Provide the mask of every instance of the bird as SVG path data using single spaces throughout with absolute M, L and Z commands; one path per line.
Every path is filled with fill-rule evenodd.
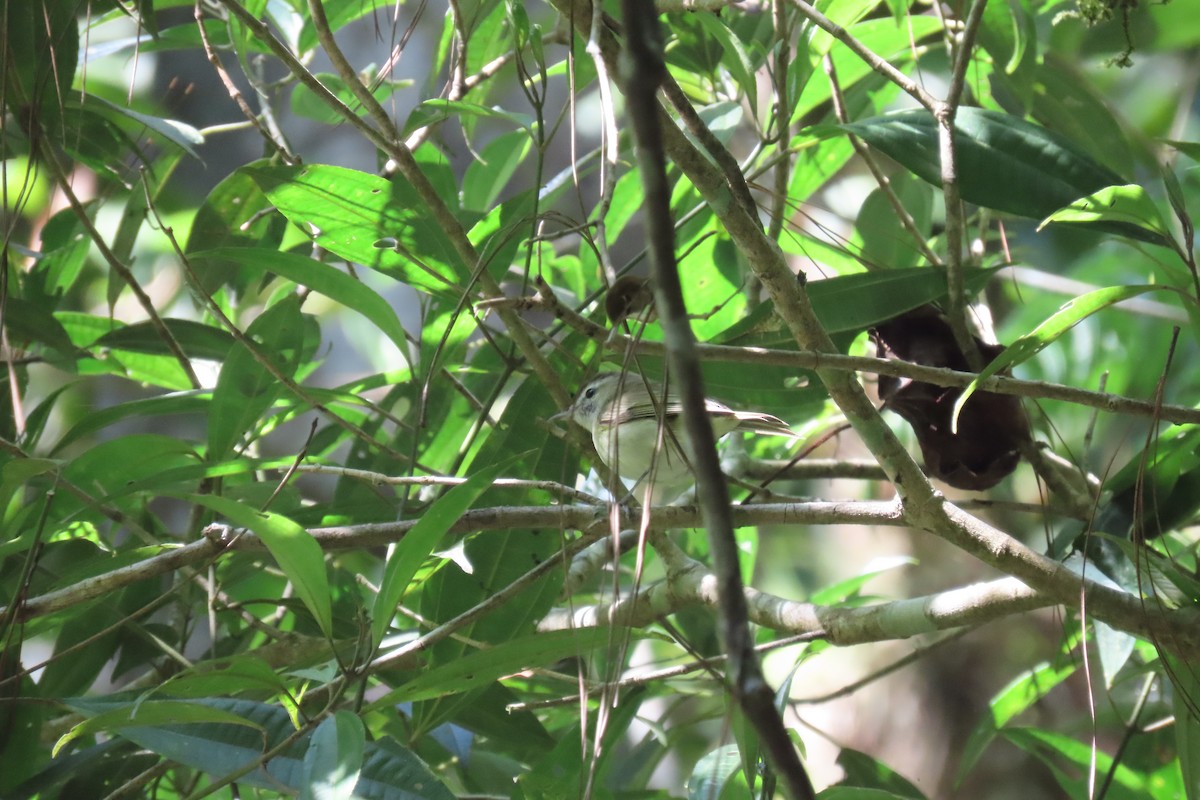
M 568 408 L 552 416 L 551 420 L 569 418 L 589 431 L 598 454 L 604 463 L 624 479 L 636 482 L 635 493 L 642 489 L 647 502 L 666 502 L 677 497 L 694 482 L 690 444 L 683 429 L 682 404 L 673 393 L 664 391 L 658 383 L 633 375 L 617 372 L 605 372 L 588 382 Z M 716 439 L 738 430 L 790 437 L 796 436 L 786 422 L 770 414 L 735 410 L 711 398 L 705 398 L 705 405 Z

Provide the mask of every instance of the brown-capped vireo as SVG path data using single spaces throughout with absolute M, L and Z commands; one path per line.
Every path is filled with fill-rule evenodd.
M 625 479 L 637 481 L 635 493 L 646 487 L 652 488 L 648 502 L 665 502 L 674 498 L 693 483 L 690 446 L 683 428 L 681 403 L 672 393 L 663 391 L 661 386 L 638 375 L 611 372 L 601 374 L 584 386 L 571 406 L 550 419 L 570 418 L 589 431 L 598 454 L 607 466 Z M 715 400 L 706 399 L 705 406 L 717 439 L 737 430 L 793 437 L 794 433 L 784 421 L 769 414 L 734 410 Z

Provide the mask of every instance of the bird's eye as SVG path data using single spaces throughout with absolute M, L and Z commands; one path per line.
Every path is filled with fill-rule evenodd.
M 584 393 L 584 398 L 589 399 L 595 396 L 597 390 L 596 387 L 588 387 Z

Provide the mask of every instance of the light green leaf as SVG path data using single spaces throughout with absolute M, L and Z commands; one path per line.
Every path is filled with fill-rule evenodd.
M 1187 295 L 1172 287 L 1151 285 L 1128 285 L 1102 288 L 1070 300 L 1028 334 L 1017 339 L 988 365 L 964 390 L 956 403 L 952 417 L 952 429 L 956 429 L 958 417 L 962 408 L 981 383 L 1001 371 L 1024 362 L 1051 344 L 1084 319 L 1102 309 L 1148 292 L 1165 290 L 1173 292 L 1188 300 Z
M 589 627 L 577 629 L 541 632 L 508 641 L 486 649 L 473 651 L 462 657 L 423 672 L 416 678 L 390 692 L 369 706 L 368 711 L 380 710 L 396 704 L 462 693 L 481 687 L 521 670 L 553 663 L 564 658 L 576 657 L 610 642 L 614 634 L 608 627 Z M 620 634 L 637 639 L 644 634 L 629 632 Z
M 313 537 L 303 527 L 286 517 L 268 512 L 260 512 L 231 499 L 212 495 L 191 495 L 188 499 L 219 513 L 235 524 L 249 529 L 262 540 L 316 621 L 321 630 L 327 637 L 332 635 L 332 612 L 330 590 L 323 552 Z
M 392 276 L 419 290 L 456 297 L 468 271 L 441 230 L 430 218 L 427 206 L 408 182 L 329 165 L 255 166 L 243 168 L 260 186 L 277 209 L 323 247 L 341 257 Z
M 270 272 L 313 290 L 364 316 L 392 341 L 402 354 L 408 351 L 403 328 L 391 304 L 367 285 L 341 270 L 308 257 L 292 253 L 251 248 L 223 247 L 217 249 L 198 252 L 191 256 L 193 261 L 234 262 L 239 270 L 258 275 Z
M 1077 200 L 1050 215 L 1038 225 L 1039 231 L 1052 222 L 1071 223 L 1084 223 L 1107 222 L 1131 224 L 1165 239 L 1170 240 L 1170 232 L 1157 206 L 1142 187 L 1136 183 L 1107 187 Z

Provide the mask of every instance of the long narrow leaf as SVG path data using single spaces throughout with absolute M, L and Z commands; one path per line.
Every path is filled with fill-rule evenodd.
M 506 461 L 480 471 L 449 491 L 430 506 L 417 523 L 397 545 L 388 561 L 383 579 L 373 608 L 372 631 L 373 642 L 377 645 L 381 642 L 401 598 L 420 566 L 442 539 L 450 528 L 474 502 L 512 462 Z
M 249 529 L 263 541 L 326 636 L 332 635 L 332 612 L 329 583 L 322 550 L 313 537 L 301 526 L 284 516 L 256 510 L 228 498 L 209 495 L 192 495 L 189 499 L 221 514 L 236 524 Z
M 1070 300 L 1028 334 L 1017 339 L 989 364 L 980 373 L 964 390 L 956 403 L 951 424 L 956 427 L 960 411 L 981 383 L 1001 371 L 1024 362 L 1054 342 L 1078 323 L 1100 310 L 1148 292 L 1165 290 L 1175 292 L 1186 299 L 1186 295 L 1173 287 L 1157 285 L 1131 285 L 1108 287 L 1093 291 Z

